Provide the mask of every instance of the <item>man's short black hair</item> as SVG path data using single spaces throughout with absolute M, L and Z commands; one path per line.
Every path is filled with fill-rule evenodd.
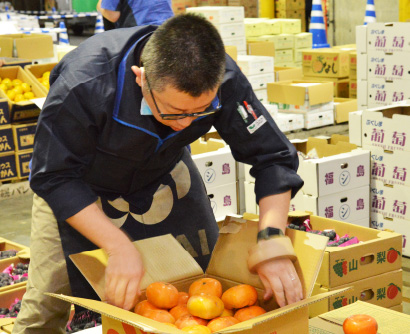
M 151 88 L 160 91 L 169 84 L 178 90 L 189 94 L 194 97 L 198 97 L 203 93 L 214 89 L 219 86 L 222 81 L 225 71 L 225 49 L 221 38 L 215 27 L 203 17 L 196 14 L 182 14 L 169 19 L 155 31 L 145 46 L 141 57 Z

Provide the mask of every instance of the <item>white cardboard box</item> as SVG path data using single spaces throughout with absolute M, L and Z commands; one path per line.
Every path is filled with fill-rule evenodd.
M 384 185 L 383 182 L 376 180 L 372 180 L 371 185 L 371 215 L 372 219 L 376 217 L 377 214 L 381 214 L 383 217 L 394 218 L 392 219 L 410 220 L 410 211 L 408 207 L 410 200 L 410 189 L 409 187 L 397 185 L 391 186 Z
M 338 193 L 320 197 L 304 195 L 304 202 L 305 210 L 313 212 L 313 214 L 328 218 L 349 222 L 353 222 L 371 218 L 370 217 L 369 212 L 370 207 L 369 194 L 369 185 L 348 190 L 344 190 Z
M 278 114 L 274 119 L 279 128 L 282 132 L 286 132 L 298 130 L 304 128 L 304 115 L 300 114 L 284 113 L 278 113 Z
M 273 73 L 274 67 L 274 58 L 266 56 L 253 56 L 248 55 L 244 56 L 238 56 L 237 64 L 240 66 L 243 73 L 247 76 L 265 73 Z
M 264 23 L 262 19 L 256 18 L 246 18 L 244 19 L 245 29 L 245 33 L 246 37 L 255 37 L 263 35 L 266 29 L 265 27 L 266 23 Z
M 391 81 L 410 80 L 410 69 L 409 54 L 396 52 L 392 54 L 387 54 L 383 52 L 369 52 L 367 55 L 367 76 L 368 80 L 375 78 L 378 79 L 383 79 L 387 81 Z M 359 63 L 358 64 L 358 71 L 360 68 L 362 61 L 358 59 Z
M 334 122 L 334 113 L 333 108 L 330 110 L 321 111 L 313 112 L 308 112 L 304 114 L 304 127 L 305 129 L 309 129 L 323 126 L 333 124 Z
M 367 27 L 366 25 L 362 25 L 360 26 L 356 26 L 356 42 L 357 54 L 362 53 L 367 53 Z
M 365 186 L 369 186 L 370 180 L 370 151 L 366 150 L 357 149 L 347 153 L 337 154 L 317 159 L 302 160 L 300 164 L 299 172 L 304 180 L 303 193 L 318 197 L 328 196 L 327 195 L 346 191 L 351 189 Z
M 402 255 L 410 256 L 410 240 L 408 240 L 410 237 L 410 221 L 397 219 L 385 218 L 380 214 L 375 214 L 371 221 L 371 227 L 376 229 L 383 230 L 391 230 L 395 232 L 403 235 Z
M 216 220 L 219 221 L 224 219 L 226 215 L 237 214 L 237 183 L 233 181 L 233 183 L 207 188 L 207 194 L 210 200 L 211 206 L 213 210 Z
M 362 110 L 358 110 L 360 111 L 350 112 L 349 115 L 349 142 L 353 144 L 355 144 L 360 147 L 362 146 Z
M 220 34 L 222 39 L 237 37 L 241 37 L 245 36 L 245 27 L 243 22 L 236 22 L 236 23 L 216 24 L 215 25 L 215 26 Z
M 224 38 L 223 41 L 224 45 L 227 46 L 235 46 L 237 49 L 238 55 L 246 55 L 246 40 L 245 36 L 240 36 L 238 37 Z
M 391 82 L 387 81 L 383 79 L 372 79 L 368 81 L 367 96 L 367 104 L 369 108 L 374 107 L 392 104 L 392 103 L 410 99 L 410 80 L 398 80 Z
M 260 89 L 262 90 L 258 90 L 254 91 L 255 94 L 258 100 L 263 103 L 268 103 L 268 100 L 267 89 Z
M 388 106 L 364 110 L 362 114 L 362 145 L 368 147 L 380 147 L 386 150 L 410 151 L 410 142 L 408 138 L 410 126 L 410 117 L 408 116 L 410 112 L 410 101 L 400 103 Z
M 296 34 L 294 37 L 294 47 L 295 49 L 312 48 L 312 33 L 307 32 L 303 32 L 299 34 Z M 297 61 L 302 61 L 302 59 L 301 59 Z
M 381 181 L 385 184 L 394 185 L 400 185 L 410 187 L 410 177 L 409 173 L 410 161 L 410 152 L 400 151 L 386 151 L 379 147 L 365 146 L 364 149 L 371 149 L 371 179 Z
M 368 105 L 368 81 L 362 80 L 358 80 L 357 83 L 357 99 L 358 109 L 361 110 L 367 109 Z
M 244 7 L 240 6 L 204 6 L 202 7 L 187 7 L 186 10 L 188 12 L 192 12 L 199 13 L 206 17 L 208 20 L 214 24 L 230 23 L 237 22 L 243 22 L 244 18 Z
M 266 91 L 267 87 L 267 83 L 274 82 L 274 74 L 272 71 L 271 73 L 267 73 L 251 75 L 248 75 L 247 78 L 251 85 L 253 89 L 254 90 L 265 89 Z
M 410 23 L 404 22 L 394 22 L 392 23 L 371 23 L 367 25 L 367 52 L 376 51 L 381 51 L 389 53 L 402 52 L 410 52 Z
M 275 105 L 271 104 L 263 103 L 263 105 L 272 117 L 273 118 L 277 117 L 278 113 L 278 107 Z
M 236 180 L 236 168 L 235 161 L 230 151 L 229 147 L 225 147 L 227 148 L 222 148 L 216 151 L 192 155 L 193 160 L 197 166 L 198 169 L 202 177 L 206 187 L 208 189 L 227 184 L 233 184 Z
M 357 81 L 367 80 L 368 78 L 368 58 L 366 53 L 357 53 L 356 58 L 357 63 L 356 68 L 356 75 Z

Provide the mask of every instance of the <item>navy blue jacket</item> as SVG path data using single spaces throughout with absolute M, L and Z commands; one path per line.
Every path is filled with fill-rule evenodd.
M 136 63 L 142 48 L 142 44 L 157 27 L 148 26 L 113 30 L 91 37 L 63 58 L 50 75 L 50 90 L 39 119 L 36 133 L 30 184 L 33 190 L 48 203 L 59 221 L 64 221 L 95 201 L 100 195 L 116 197 L 137 192 L 170 171 L 181 158 L 184 147 L 209 131 L 213 125 L 222 137 L 230 146 L 233 155 L 236 160 L 253 166 L 251 173 L 256 179 L 255 189 L 257 201 L 268 195 L 282 193 L 291 189 L 294 196 L 304 183 L 297 174 L 298 160 L 295 148 L 278 128 L 266 110 L 256 97 L 248 81 L 233 60 L 227 55 L 225 77 L 220 89 L 221 110 L 215 114 L 196 119 L 188 128 L 178 132 L 156 121 L 154 117 L 139 114 L 142 96 L 141 89 L 135 82 L 135 76 L 130 68 Z M 249 114 L 247 125 L 237 110 L 237 103 L 243 104 L 243 100 L 252 105 L 258 117 L 262 116 L 268 121 L 252 134 L 248 128 L 254 119 Z M 122 65 L 125 74 L 118 75 Z

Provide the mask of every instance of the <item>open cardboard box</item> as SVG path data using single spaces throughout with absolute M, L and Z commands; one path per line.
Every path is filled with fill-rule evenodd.
M 305 181 L 302 191 L 306 194 L 318 197 L 365 186 L 370 184 L 370 151 L 358 149 L 356 145 L 348 142 L 348 137 L 336 136 L 332 136 L 330 143 L 325 139 L 310 137 L 306 140 L 291 140 L 298 151 L 307 154 L 313 150 L 316 151 L 318 158 L 305 160 L 300 155 L 299 160 L 300 166 L 298 172 Z
M 26 264 L 30 262 L 30 253 L 29 248 L 27 248 L 22 250 L 18 253 L 16 257 L 13 257 L 0 261 L 0 272 L 2 272 L 8 267 L 13 264 L 13 265 L 17 265 L 18 263 L 22 263 Z M 27 281 L 23 281 L 25 282 L 16 283 L 16 284 L 0 287 L 0 294 L 5 291 L 12 290 L 16 288 L 22 287 L 26 287 Z
M 26 72 L 34 82 L 38 82 L 38 80 L 37 79 L 42 77 L 44 73 L 48 71 L 51 72 L 53 69 L 57 64 L 58 63 L 48 63 L 44 64 L 40 64 L 28 65 L 23 68 Z M 48 93 L 48 89 L 44 86 L 40 84 L 39 86 L 47 96 Z
M 342 327 L 345 319 L 350 316 L 357 314 L 366 314 L 375 318 L 378 324 L 378 334 L 408 334 L 410 331 L 410 316 L 393 310 L 361 301 L 358 301 L 353 304 L 331 311 L 309 320 L 309 327 L 312 333 L 322 333 L 343 334 L 344 332 Z
M 15 48 L 17 57 L 26 59 L 30 59 L 50 58 L 54 56 L 54 53 L 52 36 L 45 34 L 12 34 L 8 35 L 4 35 L 0 36 L 0 56 L 7 57 L 12 57 L 14 46 Z
M 11 259 L 11 258 L 15 258 L 19 256 L 19 255 L 26 254 L 26 253 L 29 248 L 25 246 L 6 239 L 0 237 L 0 251 L 16 250 L 17 252 L 16 257 L 13 257 L 5 259 L 1 259 L 0 261 L 0 265 L 3 263 L 5 263 Z M 20 251 L 24 251 L 25 252 L 20 252 Z
M 291 81 L 282 81 L 268 84 L 268 98 L 269 102 L 279 103 L 300 106 L 304 106 L 306 102 L 310 106 L 332 102 L 333 102 L 333 82 L 317 82 L 313 83 L 305 80 L 295 80 Z
M 6 98 L 8 102 L 9 106 L 10 114 L 10 118 L 11 122 L 21 121 L 26 120 L 33 120 L 37 118 L 41 110 L 31 100 L 18 102 L 14 102 L 9 99 L 4 91 L 0 88 L 0 98 Z M 11 67 L 0 68 L 0 77 L 2 78 L 19 79 L 26 83 L 30 85 L 35 98 L 39 98 L 46 97 L 46 93 L 39 87 L 40 83 L 36 80 L 34 80 L 19 66 L 9 66 Z
M 258 222 L 239 218 L 227 217 L 221 227 L 218 241 L 213 251 L 210 263 L 204 274 L 196 262 L 171 235 L 166 235 L 134 242 L 134 244 L 141 253 L 144 261 L 146 272 L 141 282 L 141 288 L 145 289 L 150 283 L 157 281 L 164 281 L 172 283 L 181 291 L 187 291 L 190 284 L 201 277 L 213 277 L 221 281 L 224 290 L 235 285 L 243 283 L 252 285 L 257 289 L 261 306 L 270 311 L 265 314 L 222 330 L 220 333 L 252 333 L 269 334 L 308 333 L 308 305 L 348 290 L 340 290 L 311 297 L 297 303 L 278 309 L 277 305 L 272 298 L 268 303 L 263 302 L 263 286 L 258 276 L 250 273 L 247 266 L 248 250 L 255 244 L 258 227 Z M 142 331 L 150 333 L 182 333 L 182 331 L 103 302 L 54 294 L 55 297 L 81 306 L 102 314 L 103 333 L 113 332 L 124 333 L 124 328 L 131 326 L 138 334 Z M 328 239 L 317 235 L 293 231 L 288 231 L 299 259 L 295 264 L 298 274 L 302 279 L 305 296 L 310 296 L 319 270 L 324 248 Z M 70 257 L 103 301 L 104 301 L 104 274 L 107 261 L 107 255 L 102 249 L 73 255 Z
M 327 247 L 325 251 L 323 260 L 320 271 L 318 275 L 316 283 L 320 284 L 325 287 L 334 288 L 366 278 L 388 272 L 401 269 L 402 239 L 402 235 L 397 233 L 377 230 L 322 217 L 311 215 L 305 211 L 305 215 L 302 219 L 309 219 L 313 229 L 316 230 L 335 229 L 336 233 L 342 236 L 346 234 L 357 237 L 361 243 L 343 247 Z M 297 220 L 301 220 L 301 212 L 289 212 L 289 221 Z M 344 264 L 346 262 L 347 269 L 345 274 L 339 270 Z

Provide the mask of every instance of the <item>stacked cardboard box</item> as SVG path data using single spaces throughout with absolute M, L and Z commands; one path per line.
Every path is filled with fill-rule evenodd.
M 16 161 L 17 173 L 19 179 L 28 179 L 30 172 L 29 164 L 32 158 L 34 143 L 34 139 L 37 123 L 34 123 L 28 123 L 12 124 L 13 135 L 15 146 L 15 157 Z
M 369 228 L 370 212 L 370 151 L 358 149 L 356 145 L 349 143 L 347 137 L 335 135 L 330 140 L 330 144 L 326 139 L 316 138 L 301 141 L 297 139 L 294 143 L 298 151 L 304 153 L 299 155 L 299 168 L 298 172 L 305 181 L 302 191 L 303 195 L 293 201 L 294 209 L 310 211 L 317 215 L 338 220 Z
M 349 97 L 355 99 L 357 98 L 357 53 L 358 52 L 354 51 L 349 53 L 349 65 L 350 69 L 349 82 Z
M 242 71 L 245 75 L 250 83 L 258 99 L 263 103 L 267 103 L 267 87 L 268 83 L 274 82 L 274 58 L 266 56 L 260 56 L 238 55 L 238 64 Z
M 310 224 L 314 230 L 326 230 L 333 229 L 340 236 L 347 235 L 358 238 L 360 243 L 344 247 L 327 247 L 324 256 L 319 273 L 316 280 L 313 295 L 346 287 L 352 287 L 352 289 L 340 295 L 332 297 L 310 308 L 310 318 L 318 315 L 353 303 L 359 300 L 388 308 L 400 306 L 402 302 L 402 290 L 403 286 L 401 264 L 401 235 L 393 232 L 380 231 L 336 220 L 311 215 L 305 217 L 310 219 Z M 295 217 L 294 220 L 301 221 L 300 217 Z
M 246 44 L 244 18 L 244 7 L 224 6 L 205 6 L 203 7 L 191 7 L 186 9 L 187 12 L 199 13 L 205 17 L 216 27 L 220 34 L 225 45 L 229 46 L 231 45 L 236 46 L 238 55 L 246 55 Z
M 228 146 L 222 140 L 210 139 L 207 141 L 198 140 L 190 145 L 193 159 L 202 177 L 217 221 L 224 219 L 226 215 L 238 213 L 237 201 L 236 163 Z
M 228 0 L 227 3 L 228 6 L 243 6 L 244 8 L 245 16 L 251 18 L 255 18 L 259 17 L 261 5 L 260 2 L 264 0 Z
M 275 17 L 280 18 L 286 18 L 301 19 L 302 31 L 306 31 L 305 5 L 305 0 L 275 0 Z
M 402 101 L 410 98 L 410 66 L 408 59 L 410 52 L 410 44 L 407 42 L 410 37 L 410 23 L 394 22 L 396 23 L 372 23 L 366 26 L 357 26 L 356 31 L 357 53 L 357 97 L 360 110 L 388 105 L 394 102 Z
M 410 248 L 406 243 L 406 239 L 410 237 L 410 218 L 407 207 L 410 200 L 410 184 L 408 174 L 408 168 L 410 161 L 410 146 L 407 138 L 410 124 L 410 102 L 408 101 L 388 106 L 364 110 L 360 113 L 354 113 L 354 119 L 349 120 L 349 129 L 352 134 L 350 140 L 358 143 L 371 152 L 371 227 L 383 230 L 388 229 L 403 234 L 403 254 L 410 257 Z
M 280 112 L 292 113 L 293 114 L 298 113 L 304 115 L 304 128 L 309 129 L 326 125 L 333 124 L 334 120 L 333 89 L 333 84 L 329 82 L 312 82 L 293 80 L 295 81 L 282 81 L 268 84 L 268 99 L 269 103 L 277 104 Z
M 247 40 L 248 43 L 257 42 L 273 42 L 275 49 L 275 62 L 277 66 L 284 67 L 296 67 L 301 66 L 300 50 L 306 48 L 312 48 L 312 33 L 301 33 L 300 19 L 245 19 L 245 25 Z
M 10 122 L 9 113 L 9 107 L 7 99 L 0 99 L 0 183 L 5 181 L 9 181 L 17 179 L 17 171 L 15 157 L 14 159 L 15 147 L 13 138 L 13 134 Z

